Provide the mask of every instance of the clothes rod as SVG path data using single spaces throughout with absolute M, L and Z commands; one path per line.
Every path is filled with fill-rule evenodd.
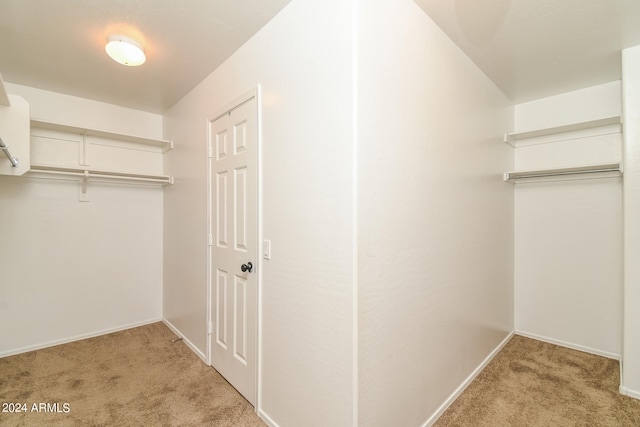
M 562 176 L 584 174 L 615 172 L 622 173 L 622 168 L 620 163 L 615 163 L 613 164 L 608 164 L 584 166 L 576 167 L 533 171 L 511 172 L 505 173 L 504 180 L 507 181 L 513 181 L 518 179 L 551 177 L 556 176 Z
M 147 175 L 129 174 L 114 172 L 85 170 L 68 168 L 56 168 L 32 165 L 30 172 L 58 175 L 73 176 L 77 176 L 83 178 L 96 178 L 111 179 L 143 182 L 167 184 L 173 184 L 173 178 L 169 176 L 159 176 Z
M 11 164 L 12 167 L 18 167 L 19 163 L 19 160 L 11 155 L 9 149 L 3 141 L 1 137 L 0 140 L 0 148 L 5 154 L 9 160 Z

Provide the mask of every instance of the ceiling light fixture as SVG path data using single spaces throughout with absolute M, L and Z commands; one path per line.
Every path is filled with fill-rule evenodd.
M 145 62 L 146 58 L 142 45 L 136 41 L 127 37 L 118 35 L 112 35 L 107 38 L 107 44 L 104 46 L 107 53 L 112 59 L 121 64 L 128 66 L 139 66 Z

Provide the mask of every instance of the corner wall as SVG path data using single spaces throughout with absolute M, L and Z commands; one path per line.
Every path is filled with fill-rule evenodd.
M 412 0 L 386 0 L 359 3 L 358 108 L 358 182 L 359 192 L 358 217 L 359 333 L 359 426 L 415 426 L 431 422 L 441 407 L 513 330 L 513 186 L 502 181 L 502 173 L 513 168 L 513 149 L 502 141 L 503 134 L 511 129 L 513 117 L 510 102 Z
M 622 374 L 620 392 L 640 399 L 640 261 L 640 193 L 640 45 L 623 51 L 623 106 L 624 128 L 624 163 L 625 167 L 624 190 L 624 331 L 624 340 Z
M 260 83 L 262 91 L 262 184 L 263 236 L 272 243 L 272 260 L 261 260 L 257 268 L 262 270 L 261 298 L 262 320 L 259 413 L 277 426 L 343 426 L 352 424 L 352 330 L 353 314 L 352 180 L 353 108 L 350 95 L 352 90 L 352 19 L 351 2 L 294 0 L 227 61 L 165 114 L 164 136 L 175 141 L 175 149 L 166 156 L 165 172 L 175 177 L 175 185 L 165 192 L 164 315 L 202 354 L 206 354 L 207 292 L 207 192 L 206 121 L 209 116 Z
M 617 359 L 622 353 L 623 260 L 622 177 L 616 176 L 593 179 L 548 179 L 544 182 L 528 182 L 515 185 L 515 328 L 520 334 L 565 346 Z M 519 141 L 515 156 L 515 170 L 535 170 L 597 164 L 618 163 L 622 161 L 622 139 L 620 123 L 575 131 L 558 133 Z M 620 81 L 609 83 L 517 105 L 515 109 L 515 132 L 524 132 L 619 116 L 621 110 Z
M 2 177 L 0 181 L 0 222 L 3 226 L 0 242 L 0 322 L 3 326 L 0 344 L 0 357 L 161 320 L 162 283 L 162 188 L 142 188 L 130 185 L 106 185 L 90 184 L 91 202 L 78 202 L 79 185 L 77 179 L 39 179 L 32 177 Z M 30 103 L 31 118 L 155 138 L 161 134 L 161 116 L 61 94 L 6 83 L 7 92 L 22 96 Z

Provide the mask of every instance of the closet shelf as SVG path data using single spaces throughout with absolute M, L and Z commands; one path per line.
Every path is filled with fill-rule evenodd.
M 131 174 L 115 172 L 94 170 L 75 168 L 67 168 L 43 165 L 38 165 L 32 164 L 29 173 L 36 173 L 71 176 L 77 176 L 87 180 L 92 178 L 120 180 L 134 182 L 141 182 L 161 184 L 164 186 L 173 184 L 173 177 L 162 175 L 153 175 Z
M 516 183 L 518 180 L 534 178 L 559 177 L 573 175 L 596 174 L 615 173 L 619 175 L 623 173 L 622 164 L 620 163 L 614 163 L 610 164 L 602 164 L 582 166 L 564 168 L 537 170 L 522 171 L 506 172 L 504 175 L 504 181 Z
M 525 139 L 562 133 L 600 127 L 622 123 L 620 115 L 610 117 L 576 123 L 565 125 L 541 129 L 523 132 L 518 132 L 505 134 L 504 138 L 504 142 L 516 148 L 517 141 Z
M 105 138 L 121 141 L 136 143 L 151 146 L 159 147 L 163 153 L 170 150 L 174 147 L 173 141 L 148 138 L 123 134 L 99 130 L 79 127 L 58 123 L 31 119 L 31 126 L 36 128 L 47 129 L 66 132 Z

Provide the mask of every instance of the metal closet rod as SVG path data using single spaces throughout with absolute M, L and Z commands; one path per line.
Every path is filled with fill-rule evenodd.
M 36 165 L 32 165 L 30 170 L 31 172 L 60 175 L 75 176 L 86 178 L 99 178 L 114 179 L 130 181 L 135 181 L 168 184 L 173 184 L 173 178 L 169 176 L 164 176 L 142 175 L 121 173 L 102 171 L 93 171 L 84 169 L 62 168 L 51 167 Z
M 518 179 L 550 177 L 559 176 L 600 173 L 613 172 L 617 172 L 622 173 L 622 165 L 619 163 L 614 163 L 612 164 L 593 165 L 576 167 L 542 170 L 533 171 L 511 172 L 505 173 L 504 178 L 505 181 L 514 181 Z
M 12 156 L 9 150 L 9 149 L 3 141 L 1 137 L 0 139 L 0 148 L 5 154 L 9 160 L 11 164 L 12 167 L 17 167 L 19 163 L 18 159 Z

